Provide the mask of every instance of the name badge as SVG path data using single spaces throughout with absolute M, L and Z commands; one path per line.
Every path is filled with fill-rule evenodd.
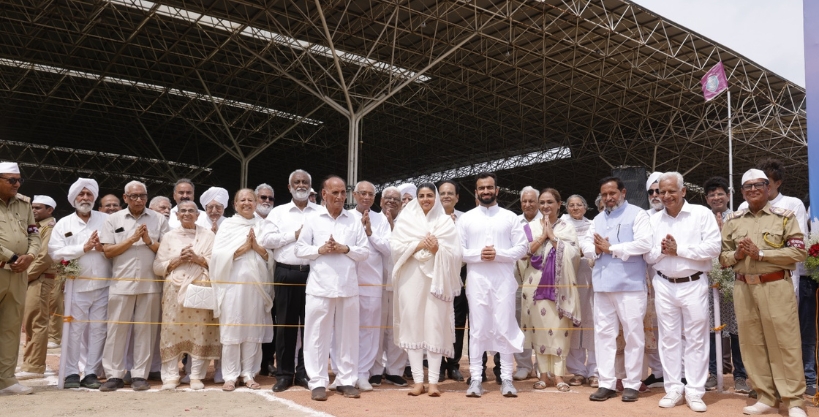
M 115 230 L 115 233 L 119 233 L 124 232 L 124 228 L 122 227 L 120 227 Z
M 73 236 L 73 233 L 69 231 L 70 232 L 65 233 L 64 236 L 65 237 L 69 237 Z

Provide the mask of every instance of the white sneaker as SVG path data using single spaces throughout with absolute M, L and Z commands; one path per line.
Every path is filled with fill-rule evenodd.
M 800 407 L 792 407 L 790 408 L 789 409 L 789 417 L 807 417 L 807 415 L 804 409 Z
M 359 378 L 357 383 L 357 387 L 359 390 L 364 392 L 373 391 L 373 388 L 366 378 Z
M 329 385 L 327 389 L 335 391 L 339 385 L 339 383 L 338 378 L 334 378 L 333 382 Z
M 17 372 L 19 373 L 15 373 L 15 378 L 19 380 L 27 380 L 40 378 L 44 378 L 45 375 L 43 373 L 25 372 Z
M 32 388 L 17 383 L 1 390 L 0 391 L 0 396 L 11 395 L 25 395 L 30 394 L 33 392 Z
M 758 401 L 754 404 L 750 406 L 743 407 L 743 413 L 747 415 L 758 415 L 772 413 L 778 413 L 778 408 L 772 407 Z
M 664 408 L 672 408 L 682 403 L 683 399 L 683 395 L 676 391 L 671 391 L 664 396 L 658 403 L 659 407 Z
M 694 397 L 686 395 L 685 399 L 689 407 L 692 411 L 699 412 L 704 412 L 708 409 L 701 397 Z
M 54 342 L 48 342 L 47 347 L 47 349 L 53 349 L 60 348 L 61 345 Z
M 527 370 L 522 368 L 518 368 L 513 375 L 513 379 L 519 381 L 528 379 L 530 372 Z

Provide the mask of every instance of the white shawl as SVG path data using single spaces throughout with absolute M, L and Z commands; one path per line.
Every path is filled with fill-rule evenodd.
M 197 264 L 190 262 L 184 262 L 168 274 L 167 269 L 172 259 L 177 258 L 185 245 L 182 245 L 178 237 L 186 229 L 179 227 L 164 235 L 154 261 L 154 273 L 165 278 L 178 288 L 178 305 L 183 305 L 188 285 L 195 281 L 201 286 L 209 286 L 209 274 L 207 269 Z M 193 247 L 194 253 L 205 258 L 209 263 L 214 241 L 214 235 L 211 231 L 200 226 L 196 226 Z
M 269 281 L 268 266 L 260 256 L 252 250 L 242 255 L 246 260 L 251 273 L 242 277 L 249 281 L 231 282 L 231 272 L 234 261 L 233 257 L 236 250 L 246 242 L 247 236 L 252 227 L 257 237 L 261 235 L 261 226 L 262 222 L 260 218 L 246 219 L 237 213 L 223 222 L 216 235 L 213 246 L 212 255 L 209 265 L 210 274 L 216 297 L 216 306 L 214 310 L 214 317 L 218 318 L 221 314 L 221 306 L 226 292 L 231 285 L 254 285 L 264 301 L 264 306 L 267 312 L 271 310 L 273 302 L 271 294 L 266 287 Z M 269 252 L 269 263 L 274 262 L 272 256 Z
M 397 222 L 390 239 L 392 256 L 394 263 L 392 275 L 393 282 L 411 255 L 421 263 L 421 272 L 427 277 L 432 279 L 430 293 L 435 297 L 444 301 L 451 301 L 460 294 L 462 284 L 460 277 L 462 250 L 459 236 L 452 218 L 446 214 L 441 204 L 436 189 L 435 203 L 432 209 L 425 216 L 417 198 L 408 203 L 401 213 L 401 221 Z M 418 243 L 426 237 L 428 232 L 438 239 L 439 249 L 435 255 L 425 249 L 415 252 Z

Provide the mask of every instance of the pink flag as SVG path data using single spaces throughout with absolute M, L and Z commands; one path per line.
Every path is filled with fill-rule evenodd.
M 728 83 L 722 62 L 720 61 L 713 67 L 702 77 L 701 82 L 703 95 L 706 101 L 709 101 L 717 96 L 722 92 L 728 88 Z

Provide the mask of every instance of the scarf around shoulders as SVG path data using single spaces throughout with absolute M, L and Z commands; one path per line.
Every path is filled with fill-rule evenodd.
M 178 257 L 181 251 L 185 247 L 180 238 L 186 229 L 180 226 L 164 235 L 154 261 L 154 272 L 158 275 L 165 277 L 165 279 L 178 288 L 178 304 L 183 305 L 187 288 L 194 281 L 201 286 L 210 286 L 208 269 L 192 262 L 184 262 L 168 274 L 167 269 L 172 259 Z M 215 235 L 209 230 L 196 224 L 195 229 L 195 235 L 192 248 L 194 253 L 205 258 L 206 262 L 210 262 Z

